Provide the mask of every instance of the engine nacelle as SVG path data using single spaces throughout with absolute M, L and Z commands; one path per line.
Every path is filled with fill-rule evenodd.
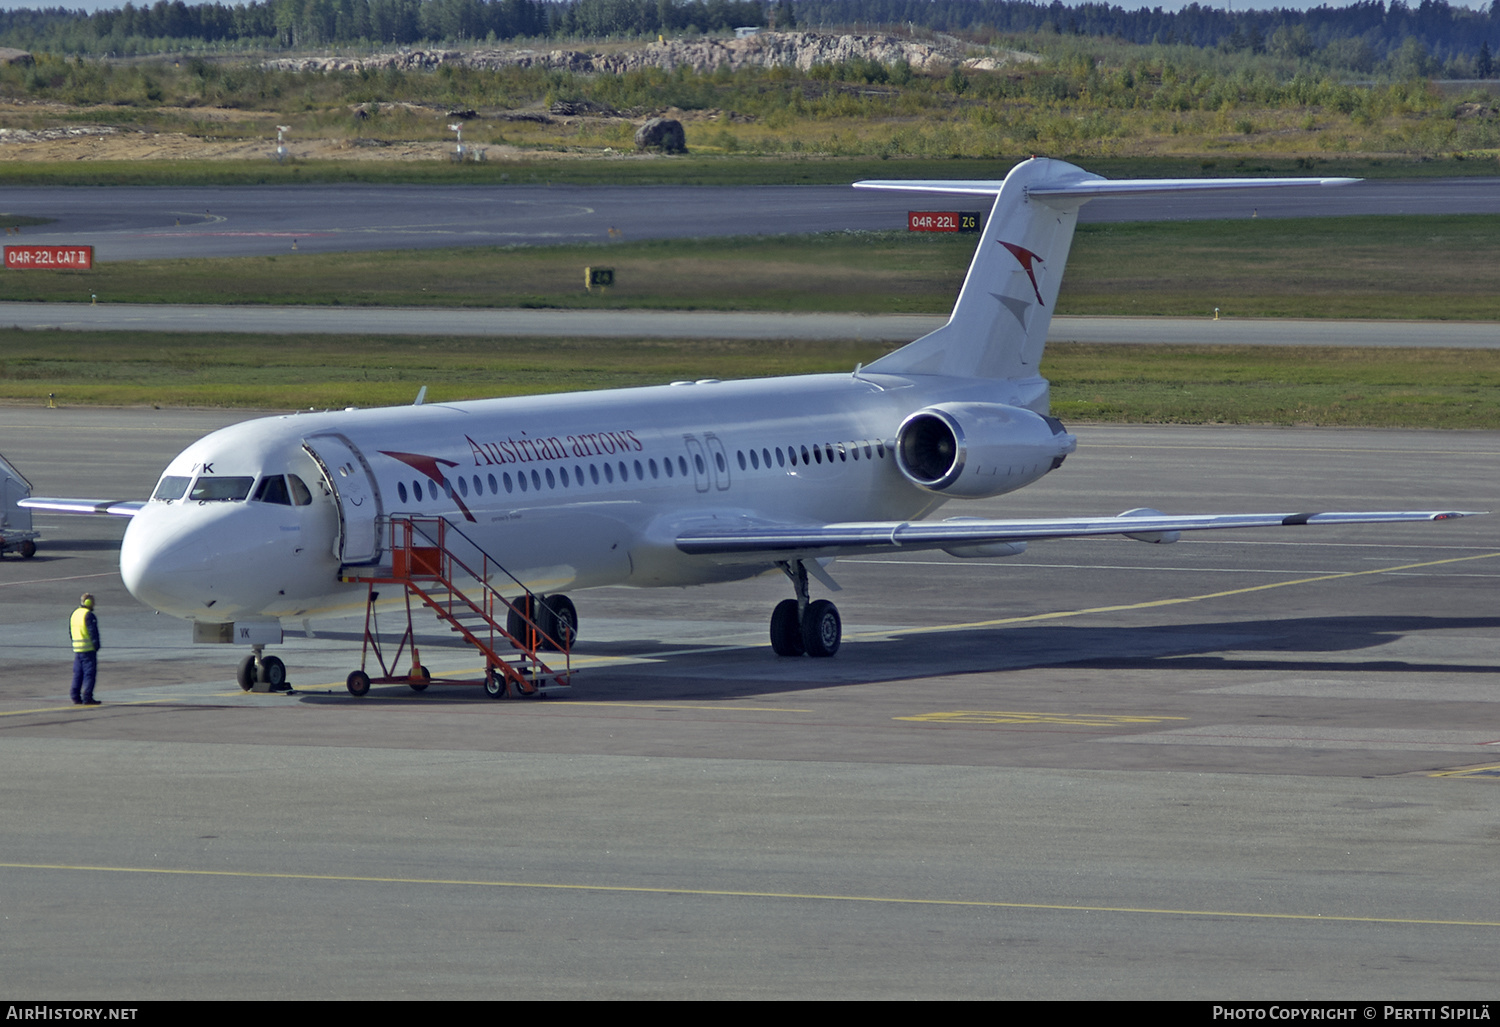
M 1076 447 L 1076 440 L 1057 419 L 1024 408 L 988 403 L 948 403 L 932 406 L 908 415 L 897 432 L 895 450 L 897 464 L 904 477 L 926 490 L 957 498 L 982 498 L 1002 494 L 1030 484 L 1057 467 Z

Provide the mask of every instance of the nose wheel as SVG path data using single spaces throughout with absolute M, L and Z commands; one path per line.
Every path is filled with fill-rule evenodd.
M 262 646 L 253 646 L 251 654 L 243 658 L 238 665 L 236 675 L 237 684 L 246 692 L 255 691 L 269 692 L 288 691 L 286 669 L 284 663 L 275 656 L 262 656 Z
M 774 608 L 770 623 L 770 639 L 773 651 L 779 656 L 794 656 L 832 657 L 841 646 L 841 619 L 835 605 L 828 600 L 808 601 L 807 572 L 801 560 L 779 564 L 792 581 L 798 598 L 784 600 Z

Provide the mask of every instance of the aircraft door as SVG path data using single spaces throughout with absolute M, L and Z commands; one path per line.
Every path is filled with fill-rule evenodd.
M 339 529 L 333 552 L 343 563 L 369 563 L 378 560 L 381 550 L 380 524 L 383 520 L 383 509 L 378 485 L 368 463 L 355 445 L 342 433 L 325 433 L 303 439 L 303 447 L 319 467 L 324 480 L 334 497 L 339 516 Z
M 684 441 L 689 454 L 688 460 L 693 472 L 695 488 L 699 492 L 707 492 L 710 486 L 709 480 L 708 458 L 705 454 L 702 443 L 693 435 L 684 435 Z
M 714 433 L 706 433 L 705 442 L 709 451 L 714 483 L 717 490 L 724 491 L 730 487 L 730 468 L 726 450 L 719 438 Z

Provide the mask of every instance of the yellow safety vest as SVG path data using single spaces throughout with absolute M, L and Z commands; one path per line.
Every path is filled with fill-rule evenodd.
M 91 612 L 88 608 L 81 606 L 73 612 L 70 621 L 70 631 L 74 653 L 82 653 L 96 651 L 98 647 L 97 643 L 88 631 L 87 618 Z

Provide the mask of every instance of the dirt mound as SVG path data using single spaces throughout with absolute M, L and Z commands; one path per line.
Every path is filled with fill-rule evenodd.
M 733 70 L 746 67 L 795 67 L 805 71 L 814 66 L 869 59 L 887 65 L 904 61 L 917 70 L 945 70 L 954 63 L 987 69 L 1039 59 L 1020 52 L 969 58 L 965 47 L 957 42 L 918 42 L 887 35 L 839 35 L 805 32 L 764 32 L 744 38 L 659 41 L 639 47 L 608 52 L 553 49 L 412 50 L 360 58 L 332 57 L 285 58 L 266 62 L 268 68 L 297 71 L 428 70 L 447 64 L 484 69 L 535 67 L 586 74 L 599 73 L 614 74 L 651 67 L 672 71 L 685 67 L 702 73 L 726 66 Z

